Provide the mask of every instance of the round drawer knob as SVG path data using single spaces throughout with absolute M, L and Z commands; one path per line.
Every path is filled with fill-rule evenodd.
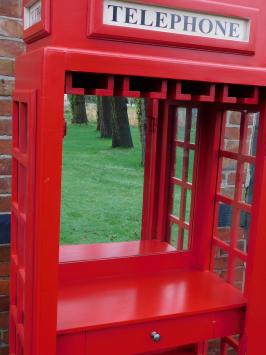
M 161 338 L 160 334 L 155 331 L 154 330 L 151 334 L 151 338 L 152 338 L 154 342 L 159 342 Z

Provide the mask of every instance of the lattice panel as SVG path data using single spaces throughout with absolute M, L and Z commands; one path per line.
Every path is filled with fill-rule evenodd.
M 223 118 L 221 140 L 219 155 L 218 182 L 217 181 L 216 204 L 215 221 L 213 238 L 212 269 L 227 281 L 244 292 L 246 268 L 249 246 L 249 231 L 252 208 L 254 174 L 255 170 L 255 161 L 257 138 L 259 119 L 259 114 L 255 112 L 251 112 L 246 111 L 224 111 Z
M 18 355 L 31 354 L 30 338 L 32 331 L 31 319 L 33 302 L 32 296 L 33 286 L 33 228 L 32 217 L 33 213 L 34 169 L 34 155 L 33 151 L 34 147 L 36 109 L 35 106 L 35 91 L 17 91 L 14 93 L 13 108 L 13 168 L 12 187 L 13 191 L 12 200 L 12 228 L 11 251 L 11 313 L 10 328 L 11 346 L 10 353 Z
M 193 185 L 195 178 L 196 142 L 197 138 L 197 120 L 198 110 L 195 108 L 177 108 L 176 112 L 174 128 L 173 147 L 171 170 L 170 191 L 170 203 L 169 218 L 170 226 L 169 237 L 171 244 L 177 248 L 177 250 L 188 250 L 191 246 L 191 226 L 193 206 Z

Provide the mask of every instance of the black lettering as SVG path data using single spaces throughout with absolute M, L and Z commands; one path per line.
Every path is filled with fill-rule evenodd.
M 201 32 L 205 34 L 209 34 L 213 29 L 213 23 L 208 19 L 202 19 L 199 23 L 199 29 Z M 206 24 L 206 29 L 204 28 L 204 24 Z
M 227 30 L 227 28 L 228 22 L 224 21 L 225 22 L 222 22 L 218 20 L 216 22 L 215 31 L 215 35 L 219 35 L 219 33 L 217 32 L 219 32 L 225 36 L 226 36 Z
M 114 5 L 108 5 L 108 9 L 111 8 L 113 9 L 113 13 L 112 20 L 113 22 L 117 22 L 117 18 L 118 8 L 122 10 L 123 10 L 123 7 Z
M 165 24 L 165 20 L 167 17 L 167 13 L 161 12 L 156 12 L 156 27 L 163 28 L 167 28 L 167 24 Z
M 185 14 L 184 19 L 184 31 L 187 31 L 196 32 L 196 29 L 197 17 L 191 16 L 193 17 L 189 16 L 186 16 Z M 191 26 L 191 30 L 189 30 L 188 26 Z
M 146 23 L 146 14 L 147 10 L 140 9 L 142 10 L 140 10 L 141 12 L 141 25 L 146 26 L 153 26 L 153 21 L 149 24 Z
M 138 14 L 137 13 L 137 9 L 135 8 L 131 8 L 127 7 L 125 8 L 126 12 L 125 19 L 125 23 L 132 24 L 137 24 L 137 20 L 134 21 L 134 15 Z
M 181 18 L 180 16 L 175 14 L 171 14 L 171 29 L 175 29 L 177 24 L 181 22 Z
M 234 22 L 230 23 L 230 25 L 229 36 L 235 38 L 239 38 L 240 35 L 238 31 L 236 30 L 239 30 L 240 25 L 237 23 L 232 23 Z

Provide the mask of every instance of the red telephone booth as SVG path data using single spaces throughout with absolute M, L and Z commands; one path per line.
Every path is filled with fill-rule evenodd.
M 18 355 L 153 354 L 208 354 L 208 340 L 221 339 L 220 354 L 227 354 L 232 347 L 237 354 L 265 355 L 264 333 L 266 318 L 265 224 L 266 208 L 266 91 L 265 28 L 266 4 L 261 0 L 208 0 L 76 0 L 24 0 L 24 37 L 28 51 L 17 60 L 16 84 L 13 100 L 13 166 L 11 320 L 10 353 Z M 146 98 L 148 103 L 147 139 L 141 241 L 135 242 L 59 247 L 60 203 L 64 124 L 63 93 Z

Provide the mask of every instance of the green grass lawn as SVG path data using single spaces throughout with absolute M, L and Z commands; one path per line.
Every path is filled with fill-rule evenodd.
M 143 168 L 140 164 L 141 156 L 141 149 L 138 128 L 131 128 L 134 145 L 134 149 L 111 149 L 111 139 L 100 139 L 95 124 L 91 123 L 87 125 L 68 125 L 68 133 L 64 140 L 63 167 L 61 220 L 61 244 L 68 244 L 91 243 L 102 242 L 138 240 L 140 236 L 143 182 Z

